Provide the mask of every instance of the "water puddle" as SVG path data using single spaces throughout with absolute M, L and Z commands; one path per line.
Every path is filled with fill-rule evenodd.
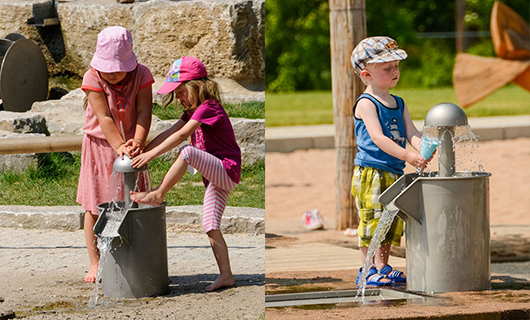
M 318 292 L 310 292 L 290 294 L 282 294 L 266 295 L 265 300 L 265 307 L 280 307 L 301 306 L 320 305 L 344 303 L 353 303 L 366 304 L 365 295 L 370 303 L 377 302 L 386 302 L 390 301 L 399 302 L 420 303 L 428 301 L 431 297 L 412 293 L 399 291 L 391 289 L 379 288 L 375 289 L 367 289 L 364 297 L 359 297 L 357 290 L 324 291 Z

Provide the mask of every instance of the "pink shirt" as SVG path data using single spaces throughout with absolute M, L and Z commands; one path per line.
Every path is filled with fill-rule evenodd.
M 105 94 L 111 115 L 118 130 L 121 134 L 120 119 L 123 123 L 126 141 L 134 137 L 137 120 L 136 97 L 140 90 L 149 86 L 155 82 L 149 68 L 139 63 L 137 67 L 134 71 L 129 72 L 121 85 L 113 85 L 104 80 L 94 68 L 90 68 L 85 74 L 83 78 L 82 87 L 82 91 L 90 90 L 104 93 Z M 88 102 L 83 130 L 84 133 L 100 139 L 106 139 L 97 119 L 90 104 Z
M 217 101 L 212 99 L 208 99 L 190 114 L 185 111 L 181 118 L 185 123 L 192 119 L 202 123 L 198 129 L 192 134 L 192 145 L 213 155 L 222 160 L 224 166 L 229 176 L 235 183 L 239 183 L 241 174 L 241 151 L 236 141 L 232 125 L 222 105 Z

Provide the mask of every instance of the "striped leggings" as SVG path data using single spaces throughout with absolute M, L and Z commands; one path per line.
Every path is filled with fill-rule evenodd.
M 181 155 L 183 160 L 202 174 L 203 178 L 208 180 L 205 191 L 203 207 L 203 228 L 206 233 L 212 230 L 220 230 L 220 224 L 222 215 L 225 209 L 229 194 L 237 185 L 228 175 L 224 166 L 221 160 L 205 151 L 192 146 L 188 145 L 181 148 Z

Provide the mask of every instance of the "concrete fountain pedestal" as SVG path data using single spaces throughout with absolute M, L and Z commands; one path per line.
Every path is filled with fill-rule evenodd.
M 123 173 L 123 201 L 105 203 L 98 205 L 99 217 L 94 227 L 95 233 L 98 237 L 98 245 L 101 255 L 100 262 L 102 289 L 104 295 L 111 298 L 138 298 L 168 294 L 169 290 L 165 203 L 159 206 L 140 206 L 130 199 L 129 192 L 136 189 L 138 182 L 138 174 L 142 172 L 148 176 L 146 166 L 136 169 L 131 166 L 131 160 L 125 156 L 124 159 L 117 158 L 113 167 L 114 172 Z M 122 176 L 117 175 L 113 178 Z

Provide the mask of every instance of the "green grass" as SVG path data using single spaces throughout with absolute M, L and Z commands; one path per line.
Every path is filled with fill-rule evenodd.
M 253 101 L 249 102 L 244 102 L 236 104 L 223 103 L 223 107 L 224 107 L 229 117 L 234 118 L 261 119 L 265 118 L 265 103 L 257 101 Z M 179 106 L 175 107 L 175 104 L 172 103 L 166 108 L 157 104 L 153 104 L 153 113 L 162 120 L 179 119 L 183 113 L 183 109 Z
M 77 186 L 80 167 L 80 152 L 73 155 L 66 153 L 55 153 L 45 154 L 37 169 L 31 168 L 20 173 L 8 172 L 0 172 L 0 205 L 58 206 L 65 205 L 78 205 L 76 202 Z M 231 194 L 228 201 L 229 206 L 243 207 L 264 208 L 264 160 L 254 165 L 243 168 L 241 182 Z M 204 188 L 200 174 L 193 175 L 188 174 L 167 194 L 165 201 L 169 206 L 190 205 L 197 205 L 202 204 L 204 193 Z M 158 159 L 155 159 L 149 166 L 152 183 L 156 187 L 172 163 Z
M 333 124 L 333 115 L 332 94 L 330 91 L 323 92 L 266 93 L 266 127 L 301 125 Z M 515 85 L 507 85 L 492 95 L 465 110 L 469 117 L 501 116 L 530 114 L 530 93 Z M 439 103 L 446 102 L 458 103 L 452 88 L 427 89 L 404 89 L 394 88 L 391 93 L 400 96 L 405 100 L 412 118 L 416 120 L 423 119 L 431 107 Z

